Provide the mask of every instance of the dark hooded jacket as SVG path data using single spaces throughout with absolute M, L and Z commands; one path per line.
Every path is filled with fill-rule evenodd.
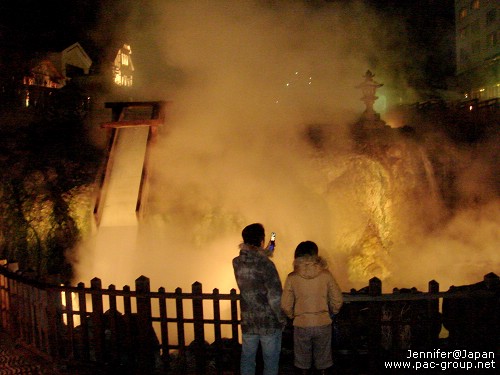
M 284 290 L 281 304 L 284 312 L 290 318 L 294 320 L 294 326 L 304 327 L 321 326 L 331 324 L 332 321 L 329 315 L 338 313 L 343 302 L 342 294 L 340 289 L 332 274 L 327 268 L 326 262 L 323 258 L 316 256 L 305 256 L 294 259 L 294 271 L 289 274 L 285 282 Z
M 241 325 L 243 333 L 265 335 L 274 333 L 277 330 L 281 330 L 286 319 L 281 310 L 280 302 L 282 293 L 282 285 L 278 273 L 274 264 L 267 255 L 264 249 L 246 244 L 240 244 L 240 255 L 233 259 L 233 265 L 235 276 L 241 296 L 240 304 L 241 308 Z

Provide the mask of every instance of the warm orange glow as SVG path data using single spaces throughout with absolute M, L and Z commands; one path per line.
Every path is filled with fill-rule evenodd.
M 318 243 L 321 254 L 327 258 L 343 290 L 365 286 L 372 276 L 383 278 L 384 288 L 416 286 L 426 290 L 428 280 L 436 279 L 444 290 L 450 285 L 474 282 L 500 267 L 497 245 L 500 216 L 497 193 L 492 184 L 495 168 L 491 166 L 492 144 L 472 150 L 459 148 L 437 134 L 421 140 L 394 141 L 365 154 L 354 151 L 347 127 L 358 119 L 363 110 L 359 90 L 354 87 L 371 63 L 367 56 L 382 56 L 388 68 L 376 72 L 382 83 L 407 91 L 407 77 L 395 76 L 393 66 L 404 60 L 400 49 L 391 52 L 389 46 L 401 45 L 399 25 L 388 22 L 361 4 L 345 5 L 332 1 L 318 13 L 295 2 L 268 7 L 245 1 L 220 5 L 209 2 L 183 1 L 181 6 L 174 2 L 159 2 L 158 22 L 146 24 L 140 35 L 149 35 L 157 48 L 151 70 L 170 73 L 157 77 L 138 95 L 147 98 L 174 100 L 166 131 L 161 133 L 151 158 L 150 180 L 152 187 L 144 219 L 136 227 L 118 226 L 101 227 L 96 237 L 83 244 L 77 265 L 80 281 L 102 276 L 104 284 L 129 285 L 142 274 L 150 277 L 153 286 L 171 290 L 179 286 L 186 290 L 197 280 L 208 290 L 217 287 L 223 292 L 236 285 L 230 260 L 237 255 L 241 229 L 250 222 L 263 222 L 268 233 L 278 232 L 277 248 L 273 258 L 283 279 L 292 268 L 293 252 L 299 242 L 309 239 Z M 304 138 L 308 125 L 322 125 L 326 135 L 319 151 Z M 454 171 L 453 193 L 457 203 L 452 209 L 445 204 L 442 194 L 448 188 L 450 168 Z M 373 29 L 387 27 L 386 35 L 374 46 Z M 314 77 L 314 84 L 294 85 L 295 71 L 299 77 Z M 386 121 L 394 127 L 407 124 L 404 114 Z M 366 18 L 352 18 L 353 14 L 366 14 Z

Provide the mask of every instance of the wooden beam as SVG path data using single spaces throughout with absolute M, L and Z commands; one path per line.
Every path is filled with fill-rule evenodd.
M 162 119 L 143 119 L 141 120 L 125 120 L 113 122 L 106 122 L 101 124 L 102 129 L 103 128 L 124 128 L 128 127 L 147 126 L 158 126 L 163 124 L 164 120 Z
M 146 107 L 163 106 L 170 102 L 168 101 L 146 101 L 144 102 L 106 102 L 105 104 L 105 108 L 131 108 Z

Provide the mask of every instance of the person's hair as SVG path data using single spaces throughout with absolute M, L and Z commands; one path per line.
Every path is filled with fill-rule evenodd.
M 262 242 L 265 238 L 265 231 L 263 225 L 259 223 L 255 223 L 249 225 L 244 228 L 242 232 L 242 236 L 244 243 L 249 244 L 255 246 L 261 246 Z
M 318 247 L 315 242 L 309 241 L 305 241 L 300 243 L 297 247 L 295 251 L 294 257 L 297 258 L 308 255 L 311 256 L 317 256 L 318 254 Z

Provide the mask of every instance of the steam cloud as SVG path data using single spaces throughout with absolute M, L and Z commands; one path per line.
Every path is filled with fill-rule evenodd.
M 362 2 L 325 3 L 314 7 L 301 2 L 217 1 L 148 2 L 148 7 L 131 11 L 121 30 L 130 35 L 134 61 L 137 69 L 136 82 L 142 89 L 135 100 L 173 100 L 167 123 L 163 129 L 152 159 L 151 192 L 147 217 L 139 226 L 139 244 L 131 255 L 112 251 L 113 241 L 107 243 L 109 259 L 98 250 L 82 252 L 77 270 L 80 278 L 85 281 L 97 276 L 112 284 L 128 283 L 142 274 L 150 277 L 154 286 L 165 286 L 168 291 L 178 286 L 188 289 L 194 281 L 201 281 L 206 289 L 219 288 L 223 293 L 236 286 L 230 261 L 237 253 L 242 227 L 253 222 L 262 222 L 268 231 L 278 232 L 275 261 L 282 278 L 290 271 L 295 247 L 301 241 L 312 240 L 318 243 L 321 254 L 327 258 L 343 289 L 363 287 L 371 276 L 385 278 L 384 288 L 396 286 L 426 288 L 426 282 L 434 278 L 444 286 L 479 281 L 485 273 L 499 270 L 500 262 L 498 252 L 500 216 L 498 190 L 493 189 L 494 181 L 475 181 L 464 177 L 463 197 L 473 194 L 486 198 L 480 203 L 449 214 L 436 199 L 425 202 L 398 198 L 381 205 L 370 200 L 361 211 L 349 198 L 358 196 L 357 179 L 343 179 L 356 164 L 361 170 L 372 167 L 374 177 L 385 173 L 374 161 L 357 159 L 352 156 L 346 128 L 364 109 L 357 86 L 366 70 L 375 68 L 377 79 L 388 87 L 406 88 L 405 74 L 394 69 L 407 57 L 404 36 L 397 19 L 382 18 Z M 370 216 L 378 210 L 398 221 L 386 229 L 397 231 L 399 235 L 389 235 L 393 243 L 380 245 L 391 252 L 378 253 L 379 247 L 373 246 L 373 254 L 360 251 L 355 245 L 369 226 Z M 328 156 L 322 159 L 304 137 L 307 125 L 328 124 Z M 121 268 L 111 275 L 91 274 L 108 270 L 116 256 L 122 257 Z M 475 174 L 474 160 L 491 163 L 492 155 L 483 158 L 468 154 L 469 174 Z M 357 260 L 367 273 L 352 275 L 350 269 Z M 441 223 L 431 230 L 424 222 L 428 219 Z M 408 87 L 405 94 L 410 102 L 413 95 Z M 383 192 L 380 181 L 371 185 Z M 417 217 L 400 213 L 411 212 L 414 207 Z M 373 266 L 373 259 L 384 267 Z M 421 212 L 422 205 L 430 210 Z

